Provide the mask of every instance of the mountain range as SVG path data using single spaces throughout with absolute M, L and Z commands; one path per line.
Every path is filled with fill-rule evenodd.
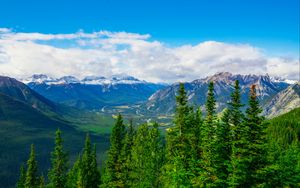
M 110 78 L 91 76 L 86 77 L 80 80 L 72 76 L 66 76 L 59 78 L 52 78 L 46 75 L 41 74 L 39 75 L 36 74 L 28 78 L 20 81 L 27 84 L 32 89 L 38 93 L 51 100 L 58 103 L 82 109 L 90 109 L 88 110 L 99 109 L 108 106 L 112 106 L 134 104 L 147 100 L 154 92 L 165 87 L 165 84 L 157 84 L 139 80 L 131 76 L 122 75 L 114 76 Z
M 121 112 L 130 114 L 146 116 L 167 115 L 173 115 L 175 107 L 175 97 L 180 83 L 175 83 L 170 85 L 153 83 L 137 79 L 131 76 L 125 75 L 117 75 L 107 78 L 100 76 L 88 76 L 80 80 L 72 76 L 66 76 L 59 78 L 54 78 L 41 74 L 36 74 L 21 81 L 27 84 L 30 88 L 48 99 L 57 103 L 78 108 L 99 111 L 113 113 Z M 241 89 L 241 99 L 243 104 L 247 104 L 250 85 L 256 85 L 257 93 L 264 111 L 264 115 L 271 117 L 287 111 L 282 109 L 292 109 L 299 106 L 297 100 L 299 97 L 296 91 L 298 86 L 295 81 L 291 80 L 283 79 L 279 77 L 270 77 L 268 74 L 264 75 L 248 75 L 232 74 L 228 72 L 221 72 L 214 75 L 184 83 L 188 98 L 190 104 L 201 107 L 204 112 L 204 106 L 206 99 L 206 93 L 209 82 L 214 82 L 217 105 L 217 111 L 220 112 L 227 106 L 233 87 L 235 80 L 239 81 Z M 279 95 L 285 95 L 285 103 Z M 126 106 L 126 108 L 119 109 L 118 106 Z M 296 101 L 290 103 L 291 98 Z M 118 109 L 109 110 L 116 107 Z
M 191 82 L 185 82 L 184 85 L 187 92 L 188 98 L 189 103 L 196 106 L 200 106 L 204 112 L 205 108 L 205 105 L 207 89 L 210 82 L 214 82 L 216 100 L 217 102 L 217 111 L 219 112 L 223 110 L 227 105 L 230 99 L 230 95 L 234 89 L 233 87 L 235 80 L 239 80 L 241 91 L 241 100 L 243 104 L 247 104 L 250 88 L 251 85 L 256 85 L 257 94 L 262 105 L 267 109 L 266 104 L 272 104 L 267 102 L 269 101 L 279 93 L 284 90 L 288 88 L 293 82 L 289 80 L 288 81 L 278 78 L 274 78 L 267 75 L 244 75 L 236 74 L 236 75 L 226 72 L 222 72 L 202 79 L 198 79 Z M 153 94 L 147 101 L 139 106 L 142 113 L 161 114 L 173 114 L 176 105 L 175 98 L 177 91 L 179 87 L 179 83 L 175 83 L 162 89 Z M 269 116 L 269 111 L 265 111 L 265 115 Z

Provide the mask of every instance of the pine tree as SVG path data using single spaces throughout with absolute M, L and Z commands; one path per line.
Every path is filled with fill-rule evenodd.
M 122 176 L 121 172 L 122 166 L 120 158 L 121 156 L 122 150 L 124 143 L 124 139 L 126 134 L 125 125 L 124 127 L 122 116 L 119 114 L 116 121 L 115 125 L 114 125 L 110 139 L 111 144 L 110 148 L 108 152 L 108 158 L 106 162 L 105 171 L 103 176 L 102 177 L 102 187 L 124 187 L 124 182 L 120 181 L 122 180 Z
M 220 186 L 219 184 L 221 176 L 219 172 L 220 166 L 219 162 L 220 158 L 218 151 L 221 147 L 219 145 L 219 141 L 220 127 L 219 122 L 216 116 L 216 102 L 214 94 L 214 86 L 213 82 L 209 82 L 206 105 L 206 116 L 201 133 L 202 141 L 202 168 L 203 168 L 199 178 L 200 187 L 216 187 Z
M 20 168 L 20 175 L 19 179 L 17 183 L 17 188 L 24 188 L 25 187 L 26 173 L 25 168 L 24 170 L 24 165 L 22 164 Z
M 259 102 L 256 95 L 256 89 L 254 84 L 251 88 L 248 108 L 246 109 L 245 126 L 248 127 L 249 132 L 248 136 L 250 144 L 249 147 L 249 153 L 250 163 L 248 169 L 250 171 L 250 175 L 251 175 L 248 179 L 248 180 L 252 185 L 256 185 L 260 183 L 261 181 L 265 181 L 260 179 L 261 175 L 258 173 L 261 169 L 265 167 L 266 163 L 266 124 L 264 121 L 264 117 L 259 114 L 263 111 L 260 107 Z
M 27 162 L 27 169 L 25 183 L 25 188 L 34 188 L 38 187 L 39 183 L 39 178 L 37 174 L 38 172 L 37 162 L 35 158 L 35 153 L 34 146 L 32 143 L 31 148 L 31 150 L 29 158 Z
M 89 184 L 93 187 L 98 187 L 100 184 L 101 177 L 100 176 L 100 172 L 98 168 L 97 161 L 96 145 L 94 144 L 93 150 L 91 155 L 92 159 L 92 161 L 90 165 L 91 175 L 91 184 Z
M 231 142 L 230 130 L 229 117 L 229 110 L 225 109 L 222 116 L 220 121 L 217 122 L 215 142 L 214 146 L 215 148 L 215 152 L 214 156 L 216 173 L 217 180 L 216 178 L 215 184 L 218 187 L 228 187 L 227 183 L 228 173 L 229 175 L 228 168 L 230 165 Z
M 55 146 L 54 150 L 52 153 L 51 164 L 51 168 L 48 175 L 50 182 L 50 187 L 60 188 L 64 188 L 66 187 L 67 173 L 68 168 L 67 161 L 67 154 L 64 152 L 63 147 L 63 141 L 61 137 L 61 132 L 59 129 L 56 131 Z
M 255 84 L 251 88 L 249 99 L 249 103 L 244 120 L 240 124 L 239 128 L 233 129 L 234 131 L 232 146 L 231 167 L 229 179 L 229 183 L 230 187 L 249 187 L 254 186 L 258 184 L 258 176 L 257 178 L 258 171 L 264 167 L 266 153 L 264 148 L 265 146 L 265 125 L 263 121 L 264 119 L 260 114 L 262 110 L 259 106 L 259 103 L 256 95 Z
M 79 181 L 79 179 L 81 175 L 80 174 L 82 161 L 81 163 L 81 155 L 79 155 L 73 166 L 69 172 L 68 171 L 67 178 L 67 187 L 69 188 L 78 187 L 77 185 Z
M 45 179 L 43 175 L 39 178 L 39 186 L 37 187 L 41 188 L 45 188 Z
M 99 171 L 97 166 L 96 155 L 96 150 L 95 146 L 93 151 L 92 149 L 91 142 L 89 135 L 90 134 L 87 134 L 84 148 L 82 156 L 81 165 L 79 176 L 79 180 L 77 181 L 81 182 L 76 186 L 81 186 L 85 188 L 98 188 L 100 183 L 100 176 Z
M 230 157 L 230 161 L 233 161 L 232 165 L 231 162 L 228 164 L 228 173 L 232 175 L 229 176 L 229 181 L 233 182 L 236 181 L 234 176 L 232 176 L 234 169 L 236 168 L 235 163 L 236 162 L 236 158 L 239 158 L 240 152 L 243 148 L 246 143 L 244 142 L 246 142 L 245 138 L 242 138 L 242 134 L 246 131 L 243 123 L 244 115 L 241 109 L 244 105 L 241 102 L 241 96 L 240 91 L 239 82 L 237 79 L 235 82 L 233 94 L 232 92 L 231 97 L 231 101 L 228 103 L 229 107 L 228 113 L 224 114 L 223 119 L 224 125 L 229 125 L 230 131 L 230 137 L 227 139 L 229 140 L 231 144 L 229 146 L 228 150 L 228 154 Z M 229 183 L 233 185 L 236 183 Z
M 134 126 L 133 128 L 133 123 L 132 119 L 131 119 L 126 130 L 126 133 L 120 159 L 119 159 L 121 163 L 121 181 L 124 182 L 124 186 L 127 187 L 129 187 L 132 181 L 130 175 L 133 167 L 132 166 L 132 150 L 135 133 Z
M 161 140 L 160 135 L 158 128 L 158 124 L 154 123 L 154 125 L 150 127 L 147 123 L 139 126 L 137 133 L 134 139 L 134 144 L 132 148 L 132 169 L 131 176 L 132 182 L 130 187 L 137 187 L 135 188 L 144 187 L 160 187 L 159 177 L 160 173 L 160 168 L 163 163 L 163 153 Z
M 176 107 L 174 121 L 174 127 L 170 128 L 167 132 L 167 145 L 166 154 L 165 177 L 165 187 L 178 187 L 179 185 L 186 186 L 191 186 L 192 173 L 191 164 L 192 164 L 193 156 L 191 150 L 192 149 L 191 142 L 191 133 L 193 129 L 192 123 L 194 122 L 193 116 L 193 112 L 192 108 L 188 105 L 188 101 L 186 92 L 182 83 L 179 86 L 178 94 L 176 97 Z

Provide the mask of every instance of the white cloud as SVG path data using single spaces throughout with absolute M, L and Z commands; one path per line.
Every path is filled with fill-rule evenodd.
M 259 49 L 246 44 L 235 44 L 212 41 L 203 42 L 196 45 L 184 45 L 177 47 L 169 47 L 161 42 L 150 40 L 150 35 L 144 35 L 133 33 L 103 31 L 88 33 L 81 31 L 69 34 L 57 34 L 25 33 L 15 32 L 6 28 L 0 28 L 0 74 L 20 78 L 29 76 L 35 73 L 42 73 L 57 77 L 67 75 L 73 75 L 80 78 L 90 75 L 97 75 L 110 76 L 113 74 L 125 73 L 148 81 L 163 82 L 188 81 L 206 76 L 222 71 L 229 71 L 233 73 L 250 74 L 263 74 L 268 73 L 275 76 L 282 76 L 291 79 L 299 79 L 299 59 L 295 59 L 276 57 L 268 57 Z M 59 41 L 69 42 L 73 44 L 67 47 L 59 47 Z M 55 46 L 50 42 L 57 39 Z

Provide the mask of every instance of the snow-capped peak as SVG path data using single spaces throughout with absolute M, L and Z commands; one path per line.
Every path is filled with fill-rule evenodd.
M 276 82 L 282 82 L 287 83 L 292 85 L 293 84 L 297 83 L 297 80 L 284 79 L 280 77 L 276 76 L 274 77 L 270 77 L 271 81 Z
M 109 78 L 108 78 L 101 76 L 87 76 L 81 80 L 80 80 L 73 76 L 64 76 L 60 78 L 53 78 L 43 74 L 34 74 L 34 75 L 26 79 L 20 81 L 27 84 L 29 83 L 44 84 L 50 85 L 67 84 L 75 84 L 77 83 L 89 85 L 105 85 L 126 84 L 130 84 L 147 83 L 144 81 L 138 80 L 137 78 L 130 76 L 122 74 L 123 75 L 114 75 Z
M 54 79 L 53 78 L 48 76 L 44 74 L 35 74 L 30 77 L 23 80 L 21 81 L 26 84 L 28 83 L 32 83 L 31 82 L 42 84 L 40 83 L 46 83 L 54 81 Z

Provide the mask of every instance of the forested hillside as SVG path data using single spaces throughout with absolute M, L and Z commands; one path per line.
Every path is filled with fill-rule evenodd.
M 73 166 L 69 167 L 60 130 L 57 133 L 51 159 L 51 166 L 48 173 L 41 174 L 38 170 L 38 164 L 35 155 L 39 153 L 32 144 L 27 166 L 21 168 L 18 187 L 84 187 L 88 188 L 99 187 L 177 187 L 300 187 L 300 177 L 299 120 L 300 108 L 267 122 L 261 114 L 262 110 L 259 105 L 255 85 L 251 86 L 245 113 L 240 109 L 244 107 L 241 101 L 240 83 L 236 81 L 227 108 L 221 117 L 216 116 L 216 102 L 213 82 L 209 83 L 205 106 L 207 115 L 203 116 L 200 109 L 192 107 L 188 104 L 188 98 L 183 84 L 180 85 L 176 99 L 176 107 L 173 125 L 166 132 L 166 137 L 162 138 L 158 123 L 145 123 L 136 127 L 131 123 L 125 124 L 120 114 L 113 128 L 110 140 L 111 144 L 105 164 L 97 165 L 96 147 L 92 144 L 88 134 L 87 135 L 84 148 Z

